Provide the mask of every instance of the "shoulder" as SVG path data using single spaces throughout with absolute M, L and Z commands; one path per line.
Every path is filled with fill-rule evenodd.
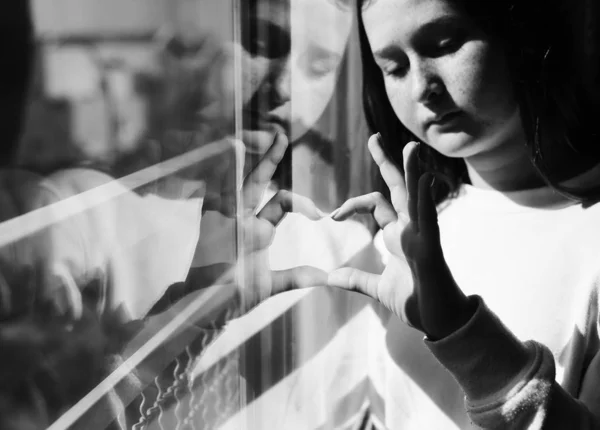
M 44 177 L 36 173 L 22 169 L 1 169 L 0 174 L 0 220 L 4 221 L 24 214 L 33 210 L 51 203 L 58 199 L 53 193 L 45 191 L 43 185 Z
M 43 185 L 49 189 L 53 190 L 58 195 L 63 198 L 67 198 L 98 187 L 109 184 L 117 183 L 113 177 L 107 174 L 97 170 L 86 168 L 71 168 L 67 169 L 63 169 L 47 176 Z
M 138 194 L 132 191 L 120 181 L 103 172 L 88 168 L 71 168 L 58 171 L 46 177 L 43 182 L 42 187 L 46 193 L 54 195 L 56 201 L 63 202 L 53 208 L 57 213 L 68 212 L 74 214 L 85 210 L 88 215 L 108 211 L 113 212 L 120 210 L 126 214 L 133 208 L 139 207 L 141 198 Z M 92 212 L 87 211 L 94 208 Z

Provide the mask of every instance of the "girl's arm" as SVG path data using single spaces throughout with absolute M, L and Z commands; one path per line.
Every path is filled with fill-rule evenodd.
M 334 219 L 342 219 L 356 212 L 371 212 L 382 229 L 385 245 L 391 255 L 382 275 L 371 275 L 352 268 L 338 269 L 329 275 L 328 285 L 361 292 L 379 301 L 401 319 L 426 335 L 426 344 L 437 359 L 455 378 L 466 394 L 466 408 L 474 424 L 485 429 L 600 429 L 600 355 L 593 359 L 582 379 L 582 389 L 577 399 L 569 395 L 556 383 L 554 358 L 548 348 L 536 342 L 520 342 L 487 307 L 479 296 L 466 297 L 455 282 L 446 263 L 441 246 L 436 208 L 430 196 L 431 175 L 420 175 L 414 143 L 406 145 L 404 155 L 405 179 L 381 149 L 377 135 L 369 140 L 369 148 L 391 192 L 392 205 L 378 195 L 365 196 L 349 200 L 333 215 Z
M 571 397 L 555 380 L 555 364 L 551 351 L 543 345 L 532 341 L 523 343 L 516 338 L 489 309 L 480 297 L 474 296 L 469 299 L 476 303 L 476 312 L 466 324 L 446 337 L 436 341 L 426 339 L 425 343 L 436 358 L 455 378 L 466 394 L 466 409 L 474 424 L 485 429 L 600 429 L 600 355 L 596 355 L 585 373 L 579 398 Z

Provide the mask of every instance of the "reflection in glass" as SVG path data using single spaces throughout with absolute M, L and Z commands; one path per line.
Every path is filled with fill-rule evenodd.
M 371 241 L 369 229 L 357 221 L 335 223 L 324 215 L 350 196 L 365 192 L 370 172 L 364 156 L 365 132 L 361 112 L 354 28 L 355 17 L 349 3 L 331 0 L 249 1 L 183 0 L 145 5 L 143 13 L 134 2 L 79 2 L 77 20 L 66 19 L 74 1 L 54 0 L 52 9 L 47 2 L 32 1 L 36 40 L 36 62 L 26 120 L 14 158 L 2 169 L 2 199 L 16 203 L 5 210 L 0 227 L 0 291 L 1 343 L 16 354 L 7 363 L 6 387 L 23 387 L 18 397 L 2 390 L 3 428 L 89 428 L 335 428 L 363 421 L 368 387 L 363 384 L 365 356 L 356 349 L 357 339 L 379 323 L 366 299 L 324 290 L 303 289 L 267 298 L 276 290 L 323 280 L 324 273 L 345 263 Z

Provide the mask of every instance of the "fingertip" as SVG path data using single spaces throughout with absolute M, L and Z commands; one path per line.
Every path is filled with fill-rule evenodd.
M 415 141 L 410 141 L 404 146 L 403 151 L 403 155 L 406 160 L 408 157 L 412 152 L 418 145 L 419 144 Z
M 344 208 L 343 206 L 334 211 L 330 216 L 334 221 L 343 221 L 350 217 L 354 212 L 349 212 L 348 208 Z
M 379 164 L 380 164 L 383 154 L 384 156 L 381 145 L 380 134 L 376 133 L 371 136 L 368 141 L 368 148 L 371 155 L 374 160 Z
M 369 146 L 377 145 L 379 144 L 381 140 L 381 136 L 379 132 L 373 134 L 369 137 L 368 142 Z
M 367 146 L 370 152 L 372 153 L 374 148 L 377 144 L 377 136 L 378 135 L 374 134 L 370 136 L 367 143 Z
M 317 221 L 327 216 L 327 215 L 320 210 L 312 200 L 305 196 L 296 195 L 292 194 L 291 196 L 292 198 L 291 207 L 288 208 L 289 211 L 294 212 L 301 213 L 309 219 L 315 221 Z
M 271 145 L 268 150 L 268 154 L 273 161 L 278 164 L 283 158 L 286 152 L 289 143 L 286 135 L 280 132 L 276 132 L 274 136 L 273 141 Z
M 281 145 L 286 148 L 287 148 L 288 144 L 289 144 L 289 140 L 286 134 L 277 131 L 274 136 L 273 143 L 273 144 L 277 144 Z
M 316 208 L 311 211 L 310 211 L 304 214 L 309 220 L 314 221 L 319 221 L 324 218 L 328 215 L 324 213 L 317 208 Z

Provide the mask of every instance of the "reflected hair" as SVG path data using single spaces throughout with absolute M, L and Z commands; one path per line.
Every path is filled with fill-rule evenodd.
M 582 171 L 582 163 L 586 169 L 600 162 L 599 135 L 592 120 L 600 113 L 599 70 L 600 63 L 598 22 L 600 8 L 594 0 L 571 2 L 564 0 L 498 0 L 492 1 L 470 0 L 446 0 L 468 15 L 492 41 L 502 47 L 505 53 L 513 85 L 518 102 L 528 150 L 533 164 L 547 184 L 568 197 L 578 201 L 597 200 L 600 196 L 600 183 L 595 189 L 581 190 L 564 188 L 559 182 Z M 363 102 L 366 118 L 371 132 L 381 132 L 384 150 L 402 170 L 402 150 L 408 141 L 419 141 L 397 118 L 388 99 L 382 74 L 374 60 L 362 19 L 362 12 L 378 0 L 357 0 L 360 45 L 363 71 Z M 419 145 L 419 155 L 422 169 L 435 172 L 440 181 L 436 181 L 433 192 L 437 203 L 457 193 L 460 185 L 469 181 L 463 159 L 446 157 L 427 145 Z M 565 151 L 580 164 L 566 165 L 559 162 Z M 379 177 L 377 181 L 382 190 L 387 191 Z
M 3 61 L 0 67 L 0 93 L 2 100 L 0 104 L 0 137 L 2 141 L 0 148 L 0 163 L 5 165 L 10 163 L 14 157 L 21 133 L 24 114 L 33 64 L 34 48 L 33 28 L 29 2 L 25 0 L 6 0 L 3 4 L 3 11 L 0 17 L 0 51 L 2 55 Z

